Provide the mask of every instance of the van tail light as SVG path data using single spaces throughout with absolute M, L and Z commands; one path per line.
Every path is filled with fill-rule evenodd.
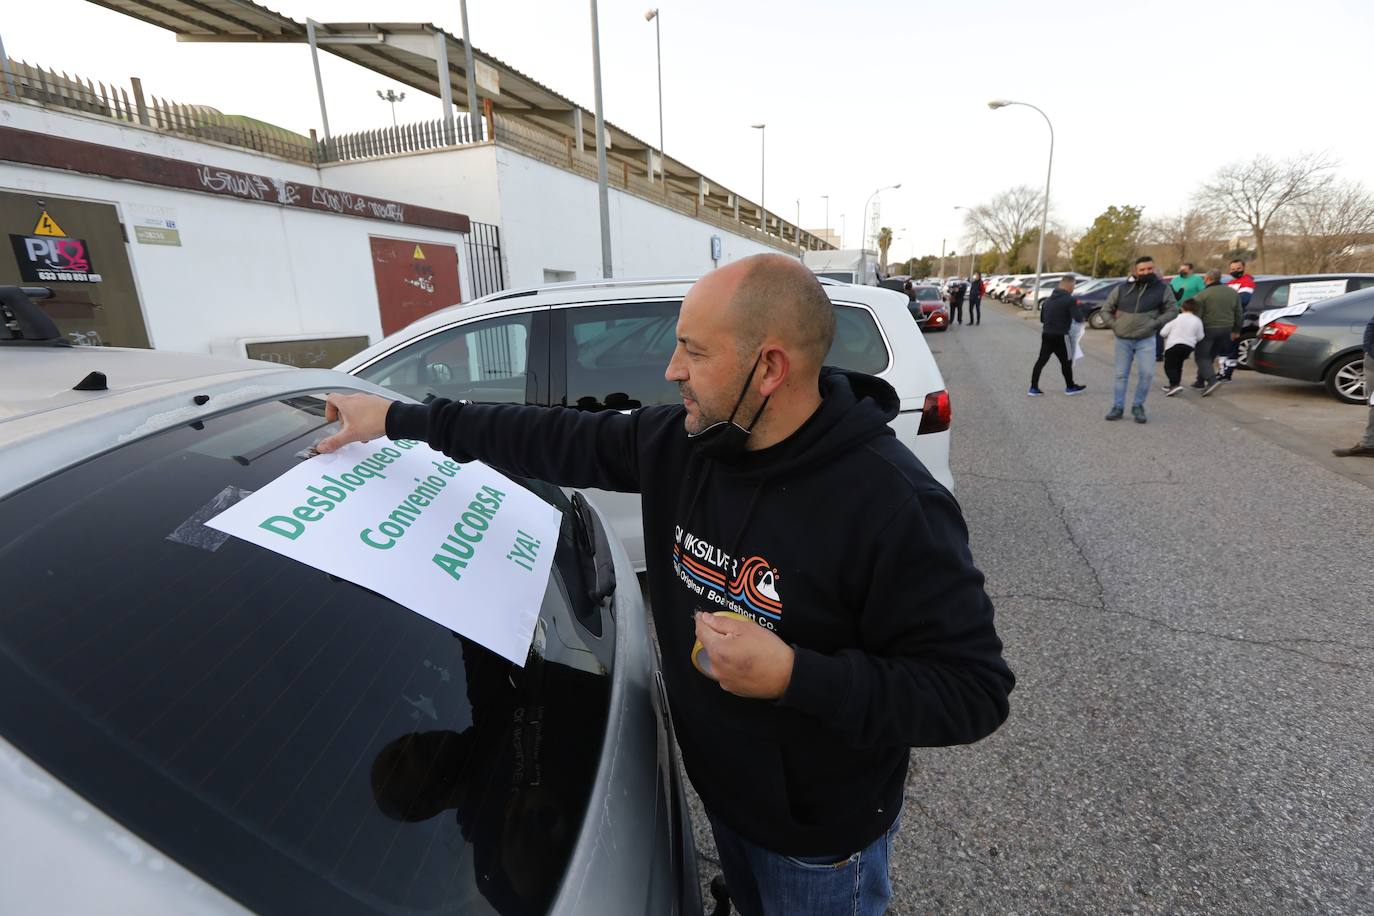
M 918 430 L 918 435 L 948 431 L 951 424 L 952 415 L 950 398 L 947 390 L 941 390 L 927 395 L 924 402 L 921 421 Z
M 1261 332 L 1261 337 L 1266 340 L 1285 341 L 1298 329 L 1297 325 L 1280 321 L 1275 321 L 1265 326 Z

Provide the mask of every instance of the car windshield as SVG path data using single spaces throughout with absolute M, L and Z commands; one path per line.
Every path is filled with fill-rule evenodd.
M 565 512 L 531 656 L 522 668 L 375 593 L 202 525 L 204 520 L 288 470 L 323 432 L 323 403 L 314 397 L 260 403 L 131 442 L 0 500 L 0 566 L 8 571 L 0 638 L 0 735 L 137 835 L 256 912 L 543 914 L 561 880 L 589 798 L 607 718 L 614 625 L 586 596 L 575 514 L 561 491 L 544 483 L 517 480 Z
M 914 288 L 913 293 L 914 299 L 918 301 L 939 301 L 941 298 L 938 288 L 929 286 L 919 286 Z

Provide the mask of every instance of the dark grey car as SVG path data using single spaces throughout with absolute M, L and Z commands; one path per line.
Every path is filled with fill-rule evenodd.
M 1262 275 L 1254 278 L 1255 288 L 1249 304 L 1245 307 L 1243 327 L 1238 350 L 1239 366 L 1252 369 L 1251 358 L 1261 330 L 1260 316 L 1263 312 L 1297 304 L 1310 296 L 1313 289 L 1326 284 L 1344 280 L 1344 288 L 1338 288 L 1334 295 L 1338 295 L 1374 287 L 1374 273 L 1327 273 L 1296 275 Z M 1321 298 L 1330 298 L 1334 294 L 1328 293 Z
M 1327 391 L 1340 400 L 1352 404 L 1368 403 L 1368 395 L 1365 382 L 1362 345 L 1364 329 L 1374 315 L 1374 289 L 1364 289 L 1314 304 L 1304 314 L 1287 316 L 1264 326 L 1252 354 L 1252 367 L 1263 373 L 1325 384 Z

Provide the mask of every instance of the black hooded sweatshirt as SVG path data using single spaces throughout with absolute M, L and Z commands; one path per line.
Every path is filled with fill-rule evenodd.
M 468 405 L 439 399 L 427 405 L 393 404 L 387 415 L 387 436 L 423 440 L 458 461 L 479 459 L 498 469 L 563 485 L 641 493 L 649 589 L 672 715 L 687 772 L 708 810 L 750 841 L 784 856 L 849 855 L 885 833 L 901 808 L 910 747 L 956 745 L 980 740 L 1004 722 L 1014 681 L 993 624 L 993 609 L 968 548 L 967 530 L 956 502 L 888 426 L 900 402 L 886 381 L 828 368 L 821 375 L 822 405 L 797 431 L 779 444 L 726 461 L 705 458 L 687 440 L 682 406 L 650 406 L 628 414 L 508 405 Z M 728 693 L 693 667 L 694 611 L 734 610 L 775 632 L 796 651 L 790 684 L 779 700 L 746 699 Z

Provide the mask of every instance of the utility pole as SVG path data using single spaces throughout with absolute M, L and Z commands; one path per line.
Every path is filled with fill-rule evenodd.
M 598 173 L 598 194 L 599 204 L 603 278 L 609 279 L 613 277 L 611 251 L 605 133 L 602 94 L 597 0 L 590 0 L 593 53 L 595 110 Z

